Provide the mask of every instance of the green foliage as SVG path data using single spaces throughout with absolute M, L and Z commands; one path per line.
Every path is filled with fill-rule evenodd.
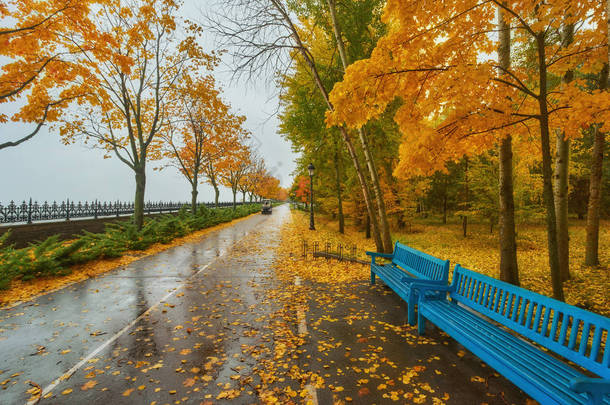
M 10 229 L 0 236 L 0 247 L 5 246 L 7 241 L 11 234 L 11 230 Z
M 147 219 L 142 229 L 138 231 L 136 226 L 131 222 L 115 222 L 106 224 L 105 232 L 97 234 L 85 231 L 80 237 L 72 241 L 61 241 L 58 235 L 52 236 L 41 242 L 22 249 L 16 249 L 12 246 L 5 246 L 10 234 L 8 231 L 0 237 L 0 290 L 9 288 L 12 280 L 17 279 L 28 280 L 40 277 L 70 274 L 72 265 L 99 259 L 119 257 L 131 250 L 145 250 L 155 243 L 169 243 L 175 239 L 186 235 L 194 231 L 206 228 L 260 211 L 259 203 L 245 206 L 240 206 L 235 209 L 209 209 L 204 206 L 200 206 L 196 215 L 191 215 L 186 207 L 174 215 L 164 215 Z

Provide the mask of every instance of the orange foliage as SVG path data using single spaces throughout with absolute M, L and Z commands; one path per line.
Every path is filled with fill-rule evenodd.
M 11 24 L 0 28 L 0 57 L 4 60 L 0 74 L 0 104 L 11 103 L 17 101 L 25 102 L 22 108 L 11 116 L 5 113 L 0 113 L 0 124 L 10 120 L 36 124 L 32 132 L 12 141 L 0 140 L 0 149 L 11 146 L 16 146 L 36 135 L 44 123 L 56 121 L 69 101 L 86 94 L 87 90 L 79 79 L 88 75 L 87 67 L 78 63 L 78 57 L 84 49 L 96 48 L 105 53 L 110 39 L 101 34 L 90 18 L 91 5 L 100 1 L 84 0 L 0 0 L 0 18 L 3 24 Z
M 177 168 L 195 189 L 202 174 L 207 170 L 218 171 L 229 170 L 233 167 L 235 161 L 243 159 L 243 147 L 240 142 L 243 131 L 242 127 L 245 117 L 235 115 L 230 112 L 230 107 L 221 98 L 214 79 L 211 75 L 193 77 L 184 75 L 173 91 L 177 101 L 172 105 L 171 114 L 171 119 L 162 135 L 162 141 L 154 157 L 158 159 L 168 159 L 169 165 Z
M 257 188 L 257 194 L 263 198 L 270 199 L 278 199 L 280 192 L 281 188 L 280 187 L 280 183 L 279 179 L 267 174 L 265 175 Z
M 105 0 L 93 17 L 100 36 L 107 42 L 106 48 L 87 48 L 77 61 L 89 73 L 80 85 L 86 89 L 86 96 L 79 100 L 70 116 L 64 117 L 61 133 L 66 143 L 72 142 L 76 136 L 82 136 L 86 141 L 93 141 L 99 147 L 115 155 L 134 170 L 143 170 L 149 153 L 153 154 L 162 133 L 170 118 L 167 114 L 176 103 L 175 97 L 180 93 L 173 90 L 179 79 L 189 75 L 194 75 L 202 69 L 211 71 L 219 61 L 215 53 L 206 54 L 196 42 L 201 30 L 196 26 L 183 27 L 184 34 L 177 32 L 177 17 L 181 3 L 169 0 L 132 0 L 127 8 L 122 0 Z
M 299 202 L 308 203 L 310 198 L 310 179 L 305 176 L 300 175 L 294 180 L 297 184 L 297 188 L 295 192 L 295 195 Z
M 335 86 L 330 98 L 336 110 L 327 114 L 327 124 L 332 125 L 344 124 L 356 128 L 381 115 L 395 98 L 403 100 L 394 117 L 403 136 L 400 148 L 400 162 L 394 173 L 402 177 L 425 175 L 444 168 L 445 162 L 467 155 L 479 154 L 490 148 L 507 133 L 525 139 L 537 134 L 538 128 L 535 122 L 540 115 L 535 62 L 517 61 L 508 72 L 501 72 L 496 59 L 497 37 L 488 34 L 496 29 L 496 9 L 501 5 L 508 8 L 513 35 L 513 46 L 524 52 L 531 46 L 533 34 L 555 32 L 565 23 L 587 21 L 585 25 L 578 25 L 573 42 L 564 48 L 547 34 L 545 63 L 550 74 L 560 76 L 568 70 L 577 68 L 584 73 L 600 71 L 605 56 L 607 32 L 602 3 L 559 0 L 542 4 L 535 0 L 493 1 L 458 0 L 450 2 L 423 2 L 415 0 L 388 0 L 383 17 L 389 32 L 379 40 L 370 58 L 356 62 L 347 69 L 343 81 Z M 609 94 L 596 91 L 589 93 L 584 90 L 584 80 L 577 79 L 568 85 L 562 85 L 545 100 L 550 111 L 549 131 L 564 130 L 567 136 L 580 136 L 581 126 L 604 121 L 607 130 L 610 109 L 600 107 L 610 105 Z
M 285 188 L 280 188 L 278 194 L 277 199 L 281 201 L 287 201 L 288 199 L 288 190 Z
M 221 180 L 222 184 L 231 189 L 235 199 L 236 198 L 236 194 L 240 188 L 240 185 L 243 186 L 243 180 L 250 169 L 252 163 L 250 159 L 251 152 L 248 146 L 244 145 L 243 141 L 248 138 L 249 133 L 243 130 L 239 135 L 239 140 L 240 142 L 225 158 L 227 162 L 225 170 L 221 174 Z

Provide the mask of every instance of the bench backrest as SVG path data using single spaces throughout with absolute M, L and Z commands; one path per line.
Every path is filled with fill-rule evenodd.
M 442 260 L 430 255 L 400 243 L 396 242 L 394 249 L 394 254 L 392 262 L 420 279 L 448 282 L 449 264 L 449 260 Z
M 605 317 L 501 281 L 475 272 L 456 265 L 453 275 L 451 298 L 473 309 L 529 339 L 604 378 L 610 378 L 610 318 Z

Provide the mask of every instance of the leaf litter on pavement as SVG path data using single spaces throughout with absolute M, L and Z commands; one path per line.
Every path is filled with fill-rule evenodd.
M 183 289 L 140 320 L 133 329 L 73 376 L 66 376 L 67 387 L 61 385 L 44 397 L 67 397 L 90 391 L 127 397 L 133 401 L 160 404 L 202 403 L 211 404 L 224 402 L 278 404 L 312 403 L 311 388 L 317 389 L 336 404 L 397 402 L 442 404 L 452 399 L 452 394 L 442 382 L 444 376 L 455 375 L 462 361 L 474 363 L 484 376 L 466 375 L 461 379 L 484 398 L 503 397 L 503 392 L 492 392 L 487 385 L 489 378 L 498 376 L 471 356 L 460 356 L 457 349 L 449 348 L 449 358 L 436 355 L 437 347 L 455 345 L 443 334 L 430 338 L 417 336 L 416 329 L 405 324 L 404 309 L 399 305 L 381 309 L 373 307 L 362 291 L 384 296 L 393 294 L 384 287 L 368 287 L 369 266 L 321 259 L 303 259 L 299 254 L 301 238 L 309 236 L 304 216 L 299 212 L 291 212 L 278 233 L 264 228 L 256 230 L 233 247 L 231 251 L 186 284 Z M 316 236 L 370 248 L 370 242 L 340 235 L 320 225 Z M 299 334 L 297 325 L 300 312 L 305 315 L 309 334 Z M 34 390 L 30 393 L 34 399 L 41 393 Z M 299 277 L 303 282 L 295 286 L 295 277 Z M 410 356 L 400 354 L 408 347 Z
M 0 290 L 0 308 L 10 307 L 20 302 L 27 301 L 40 295 L 51 292 L 83 280 L 101 275 L 121 267 L 125 267 L 131 263 L 144 257 L 154 255 L 173 247 L 196 241 L 210 233 L 233 225 L 247 219 L 251 215 L 199 230 L 183 237 L 177 238 L 166 244 L 156 243 L 142 251 L 127 251 L 123 256 L 116 258 L 104 258 L 81 264 L 77 264 L 70 267 L 69 275 L 38 278 L 26 281 L 14 280 L 8 290 Z

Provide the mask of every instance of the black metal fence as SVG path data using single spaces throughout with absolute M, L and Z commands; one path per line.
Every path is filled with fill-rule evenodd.
M 0 204 L 0 224 L 25 223 L 31 224 L 36 221 L 70 220 L 76 218 L 117 217 L 134 214 L 134 202 L 102 202 L 98 201 L 86 202 L 76 202 L 69 200 L 50 203 L 39 203 L 30 199 L 19 204 L 12 201 L 6 206 Z M 190 207 L 191 203 L 175 202 L 146 202 L 144 209 L 145 214 L 166 213 L 176 212 L 185 206 Z M 219 202 L 218 207 L 233 207 L 233 202 Z M 210 208 L 215 207 L 215 203 L 198 203 Z M 237 201 L 237 205 L 245 204 Z
M 307 240 L 302 240 L 301 245 L 301 256 L 306 259 L 307 259 L 310 253 L 312 258 L 318 258 L 335 259 L 341 261 L 347 261 L 355 263 L 366 264 L 371 263 L 361 254 L 365 252 L 360 250 L 355 244 L 350 245 L 341 243 L 340 242 L 336 243 L 336 248 L 333 248 L 333 244 L 328 241 L 324 243 L 324 249 L 321 249 L 319 241 L 314 241 L 311 246 Z

